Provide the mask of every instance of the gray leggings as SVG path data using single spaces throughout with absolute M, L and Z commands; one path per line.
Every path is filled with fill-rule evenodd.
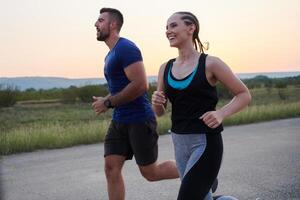
M 174 145 L 175 153 L 176 164 L 179 171 L 181 181 L 182 181 L 178 197 L 178 200 L 186 200 L 184 199 L 195 200 L 201 199 L 208 200 L 212 200 L 212 194 L 210 189 L 214 180 L 217 176 L 221 163 L 223 146 L 222 145 L 222 139 L 220 134 L 180 134 L 172 133 L 172 137 Z
M 181 134 L 171 133 L 174 146 L 176 163 L 179 172 L 180 178 L 182 182 L 178 196 L 178 200 L 211 200 L 213 199 L 211 190 L 210 189 L 214 180 L 216 179 L 221 163 L 223 151 L 223 144 L 221 134 Z M 227 196 L 223 196 L 218 198 L 218 200 L 234 200 L 234 197 Z

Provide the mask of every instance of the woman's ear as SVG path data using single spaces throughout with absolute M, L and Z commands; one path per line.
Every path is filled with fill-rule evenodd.
M 196 26 L 193 24 L 190 25 L 188 30 L 191 35 L 193 35 L 195 30 L 196 30 Z

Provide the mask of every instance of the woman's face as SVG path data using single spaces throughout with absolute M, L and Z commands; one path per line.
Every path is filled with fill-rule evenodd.
M 180 14 L 174 14 L 168 19 L 166 29 L 166 36 L 169 41 L 171 47 L 179 47 L 186 42 L 190 40 L 192 40 L 193 30 L 191 29 L 193 29 L 191 25 L 186 25 L 185 22 L 181 19 L 182 15 Z

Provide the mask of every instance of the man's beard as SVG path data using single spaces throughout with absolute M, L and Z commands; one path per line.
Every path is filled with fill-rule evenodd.
M 111 32 L 106 33 L 108 32 L 99 32 L 101 33 L 97 36 L 97 40 L 100 41 L 104 41 L 109 37 L 110 33 Z

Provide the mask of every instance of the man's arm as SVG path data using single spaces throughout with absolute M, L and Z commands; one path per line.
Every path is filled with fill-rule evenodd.
M 132 64 L 131 64 L 124 69 L 126 75 L 130 82 L 123 90 L 116 94 L 107 98 L 111 101 L 112 106 L 116 107 L 127 103 L 132 101 L 143 94 L 148 90 L 149 86 L 148 84 L 146 75 L 144 65 L 142 61 L 139 61 Z
M 141 95 L 148 90 L 148 84 L 145 71 L 144 66 L 142 61 L 139 61 L 132 64 L 131 64 L 124 69 L 126 75 L 130 82 L 123 90 L 118 93 L 114 95 L 109 94 L 105 97 L 93 97 L 94 101 L 92 105 L 94 111 L 98 114 L 106 112 L 108 109 L 104 104 L 105 100 L 108 99 L 110 100 L 112 106 L 115 107 L 129 102 L 132 101 Z

